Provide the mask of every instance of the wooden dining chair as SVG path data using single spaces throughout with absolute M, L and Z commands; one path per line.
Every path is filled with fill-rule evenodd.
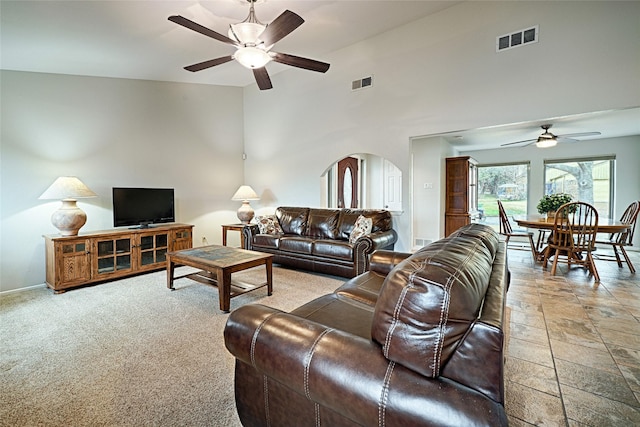
M 528 239 L 533 260 L 535 264 L 537 252 L 533 239 L 533 232 L 525 230 L 514 230 L 512 227 L 503 205 L 500 200 L 497 200 L 500 220 L 500 229 L 499 233 L 505 237 L 505 242 L 507 245 L 507 249 L 528 250 L 525 246 L 509 246 L 509 241 L 511 237 L 522 237 Z
M 536 243 L 536 248 L 538 252 L 542 252 L 551 232 L 551 230 L 547 229 L 539 229 L 538 232 L 538 237 Z
M 596 240 L 596 243 L 600 248 L 610 246 L 612 247 L 613 255 L 598 253 L 595 259 L 607 261 L 616 261 L 619 267 L 622 268 L 622 261 L 626 262 L 632 274 L 636 272 L 624 247 L 633 245 L 633 238 L 637 220 L 640 210 L 640 201 L 633 201 L 626 209 L 622 215 L 620 222 L 629 225 L 629 228 L 621 232 L 609 234 L 608 239 Z M 624 260 L 621 260 L 620 253 L 623 255 Z
M 598 223 L 598 213 L 592 205 L 582 202 L 570 202 L 563 205 L 557 210 L 553 230 L 544 254 L 543 268 L 547 268 L 549 258 L 554 257 L 551 274 L 555 275 L 558 261 L 561 257 L 565 259 L 569 268 L 574 264 L 578 264 L 588 269 L 598 283 L 600 279 L 593 259 L 592 252 L 596 239 Z

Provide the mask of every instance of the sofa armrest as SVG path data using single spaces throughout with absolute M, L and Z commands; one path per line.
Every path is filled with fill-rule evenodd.
M 412 255 L 411 253 L 399 252 L 379 249 L 381 250 L 375 250 L 371 255 L 369 259 L 369 270 L 380 274 L 384 276 L 388 275 L 391 270 L 398 264 Z
M 243 249 L 252 250 L 253 246 L 253 236 L 259 234 L 259 229 L 258 225 L 254 224 L 250 224 L 250 225 L 243 227 L 242 232 L 244 240 L 244 245 Z
M 376 232 L 365 235 L 361 237 L 355 242 L 353 250 L 355 275 L 359 275 L 369 270 L 369 255 L 379 249 L 393 249 L 394 245 L 397 240 L 397 234 L 395 230 L 391 229 L 389 230 Z
M 386 359 L 377 343 L 303 318 L 261 305 L 252 304 L 238 308 L 229 316 L 224 333 L 226 348 L 241 362 L 254 368 L 259 376 L 266 376 L 311 401 L 319 404 L 361 425 L 409 425 L 470 426 L 481 425 L 506 426 L 507 422 L 503 407 L 480 393 L 444 378 L 428 378 Z M 236 396 L 256 402 L 265 402 L 269 399 L 258 399 L 254 396 Z M 253 387 L 251 393 L 266 393 L 263 387 Z

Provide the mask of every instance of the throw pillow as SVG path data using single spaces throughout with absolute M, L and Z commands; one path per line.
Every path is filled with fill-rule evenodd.
M 349 238 L 349 243 L 354 244 L 357 240 L 359 238 L 363 236 L 371 233 L 373 222 L 371 218 L 367 218 L 361 215 L 357 219 L 354 226 Z
M 283 231 L 275 215 L 266 215 L 264 216 L 256 216 L 255 219 L 257 224 L 259 228 L 260 234 L 283 234 Z

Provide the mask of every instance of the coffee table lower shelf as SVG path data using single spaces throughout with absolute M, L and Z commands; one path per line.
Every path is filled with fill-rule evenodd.
M 232 298 L 257 289 L 270 286 L 266 281 L 258 284 L 254 284 L 232 278 L 230 284 L 230 289 L 229 296 Z M 216 287 L 218 287 L 216 273 L 202 270 L 197 272 L 174 277 L 174 280 L 181 278 L 188 278 L 198 282 Z M 272 290 L 268 290 L 268 296 L 272 295 Z
M 167 288 L 174 290 L 173 284 L 174 280 L 185 277 L 201 283 L 218 287 L 220 310 L 224 312 L 230 312 L 230 299 L 266 286 L 268 295 L 272 295 L 273 290 L 272 281 L 272 255 L 221 246 L 213 245 L 203 247 L 167 253 Z M 254 284 L 240 280 L 232 279 L 232 273 L 249 269 L 264 264 L 266 271 L 266 282 Z M 175 267 L 182 265 L 194 267 L 203 270 L 179 276 L 174 277 Z

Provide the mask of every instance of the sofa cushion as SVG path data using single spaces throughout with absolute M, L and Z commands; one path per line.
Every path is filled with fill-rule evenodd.
M 385 210 L 342 209 L 340 212 L 338 224 L 338 238 L 348 240 L 355 224 L 359 216 L 361 215 L 372 219 L 372 232 L 392 230 L 392 221 L 390 212 Z
M 274 234 L 279 235 L 284 233 L 275 215 L 265 215 L 263 216 L 256 216 L 255 219 L 259 229 L 260 234 Z
M 290 236 L 284 236 L 279 239 L 279 249 L 282 251 L 307 254 L 312 254 L 313 244 L 313 240 L 304 237 Z
M 361 215 L 357 219 L 351 232 L 349 238 L 349 243 L 354 244 L 361 237 L 371 233 L 372 229 L 373 222 L 371 218 L 367 218 Z
M 477 223 L 473 223 L 467 226 L 462 227 L 452 233 L 449 237 L 452 238 L 458 236 L 463 236 L 472 237 L 480 240 L 491 253 L 494 258 L 499 247 L 496 243 L 497 235 L 488 231 L 485 225 Z
M 372 271 L 367 272 L 355 277 L 344 284 L 334 291 L 338 295 L 355 300 L 373 307 L 375 307 L 381 288 L 386 276 L 377 273 Z
M 307 227 L 309 208 L 303 207 L 280 207 L 276 209 L 276 216 L 284 233 L 285 234 L 304 235 Z
M 498 245 L 497 233 L 485 226 L 482 239 L 458 235 L 455 239 L 449 238 L 435 242 L 398 264 L 386 278 L 376 305 L 372 327 L 372 338 L 382 345 L 385 357 L 427 376 L 436 378 L 458 344 L 478 316 L 489 281 L 493 261 Z
M 339 211 L 331 209 L 310 209 L 309 211 L 306 231 L 305 235 L 312 238 L 329 239 L 335 239 L 338 233 L 338 221 Z
M 353 260 L 353 247 L 348 242 L 341 240 L 315 240 L 313 246 L 313 254 L 318 256 L 345 260 L 349 261 Z
M 252 246 L 256 248 L 261 248 L 259 247 L 267 248 L 278 249 L 279 245 L 279 235 L 265 234 L 259 234 L 254 236 Z
M 354 300 L 350 298 L 346 298 L 334 293 L 322 296 L 307 303 L 290 312 L 296 316 L 305 318 L 323 325 L 341 330 L 370 340 L 371 324 L 371 320 L 373 313 L 373 308 L 371 305 Z

